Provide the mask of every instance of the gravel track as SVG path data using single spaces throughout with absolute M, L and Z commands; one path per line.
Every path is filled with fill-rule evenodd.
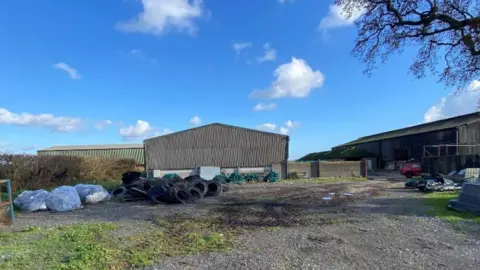
M 383 181 L 362 182 L 323 185 L 301 184 L 249 184 L 242 187 L 232 187 L 230 191 L 217 198 L 208 199 L 193 205 L 151 206 L 144 202 L 125 203 L 111 202 L 99 205 L 89 206 L 84 209 L 68 213 L 52 213 L 44 212 L 19 215 L 15 228 L 31 225 L 46 227 L 87 222 L 110 221 L 120 225 L 116 233 L 123 235 L 135 234 L 152 225 L 152 221 L 159 217 L 168 217 L 180 213 L 193 218 L 216 217 L 225 222 L 225 226 L 248 226 L 248 232 L 239 236 L 235 249 L 228 253 L 214 253 L 183 257 L 172 257 L 163 259 L 149 269 L 475 269 L 480 263 L 480 227 L 475 224 L 460 226 L 426 216 L 425 212 L 428 208 L 422 204 L 418 192 L 401 189 L 403 183 Z M 354 195 L 328 201 L 321 200 L 325 195 L 332 192 L 339 194 L 351 191 Z M 265 223 L 271 228 L 264 228 Z

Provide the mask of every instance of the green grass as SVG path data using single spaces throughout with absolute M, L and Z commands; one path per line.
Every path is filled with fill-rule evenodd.
M 296 180 L 291 180 L 287 179 L 285 180 L 281 180 L 282 183 L 298 183 L 319 184 L 335 183 L 346 182 L 366 181 L 369 179 L 362 177 L 321 177 L 319 178 L 302 179 Z
M 431 207 L 428 213 L 433 216 L 439 218 L 447 220 L 451 222 L 467 221 L 471 221 L 475 222 L 480 223 L 480 216 L 476 216 L 472 214 L 459 212 L 454 210 L 447 207 L 449 200 L 457 197 L 460 192 L 436 192 L 425 195 L 426 204 Z
M 156 225 L 152 225 L 141 233 L 123 237 L 115 234 L 117 226 L 111 223 L 103 223 L 83 224 L 44 229 L 37 227 L 29 227 L 17 232 L 0 232 L 0 255 L 6 256 L 7 260 L 0 260 L 0 269 L 87 269 L 112 269 L 139 268 L 152 265 L 154 261 L 166 256 L 197 254 L 208 252 L 226 252 L 232 249 L 235 235 L 239 231 L 218 227 L 214 221 L 184 219 L 182 218 L 165 220 L 161 219 L 156 221 Z

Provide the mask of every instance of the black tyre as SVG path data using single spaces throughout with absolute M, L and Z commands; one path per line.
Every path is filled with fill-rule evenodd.
M 201 200 L 204 196 L 203 192 L 199 189 L 195 187 L 191 187 L 187 190 L 191 197 L 191 201 L 194 202 Z
M 188 190 L 176 188 L 177 187 L 173 187 L 172 190 L 172 194 L 178 203 L 187 204 L 192 202 L 192 197 Z
M 185 178 L 185 180 L 189 182 L 195 181 L 199 181 L 199 180 L 203 181 L 205 179 L 203 179 L 198 175 L 192 175 Z
M 112 196 L 115 197 L 123 197 L 127 192 L 128 191 L 126 187 L 122 186 L 121 186 L 117 188 L 112 191 Z
M 147 200 L 152 203 L 157 204 L 162 203 L 162 202 L 166 203 L 170 201 L 169 187 L 165 185 L 159 184 L 153 186 L 148 190 L 147 195 Z
M 412 178 L 413 177 L 413 173 L 411 172 L 406 172 L 405 174 L 406 178 Z
M 140 172 L 132 171 L 131 172 L 127 172 L 123 174 L 122 175 L 122 183 L 125 185 L 129 185 L 139 180 L 141 176 L 141 174 Z
M 201 179 L 197 179 L 189 182 L 189 187 L 193 187 L 198 189 L 201 191 L 202 195 L 202 197 L 206 195 L 208 191 L 208 185 L 207 181 L 205 181 Z
M 182 178 L 177 176 L 178 177 L 176 177 L 169 179 L 166 180 L 169 186 L 173 187 L 186 188 L 188 183 L 183 179 Z
M 213 180 L 209 181 L 207 183 L 208 190 L 205 196 L 206 197 L 214 197 L 220 195 L 222 192 L 222 185 L 220 182 Z

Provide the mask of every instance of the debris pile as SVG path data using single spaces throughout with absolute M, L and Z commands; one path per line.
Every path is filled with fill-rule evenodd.
M 464 183 L 473 182 L 479 179 L 479 175 L 480 169 L 476 168 L 469 168 L 458 171 L 452 172 L 445 176 L 439 173 L 432 174 L 423 176 L 423 178 L 417 179 L 412 178 L 408 182 L 404 183 L 406 188 L 414 187 L 418 189 L 423 192 L 448 191 L 461 190 Z
M 222 186 L 222 182 L 216 179 L 207 181 L 196 175 L 189 176 L 184 179 L 175 174 L 168 174 L 159 179 L 149 180 L 142 178 L 140 173 L 136 172 L 127 172 L 122 175 L 122 184 L 112 192 L 112 196 L 122 199 L 124 201 L 130 201 L 147 200 L 154 204 L 164 203 L 171 204 L 184 204 L 193 203 L 206 197 L 212 197 L 220 195 L 226 188 Z
M 71 186 L 60 186 L 49 192 L 43 189 L 32 191 L 27 190 L 22 192 L 13 202 L 15 206 L 24 212 L 32 212 L 45 210 L 49 210 L 59 212 L 69 211 L 82 208 L 82 204 L 95 204 L 101 202 L 110 200 L 110 195 L 101 185 L 95 185 L 79 184 L 73 187 Z

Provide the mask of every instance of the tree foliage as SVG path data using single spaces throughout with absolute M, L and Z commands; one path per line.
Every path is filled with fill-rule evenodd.
M 447 86 L 465 87 L 472 80 L 478 78 L 480 71 L 480 19 L 479 15 L 480 5 L 478 0 L 336 0 L 336 4 L 343 8 L 344 16 L 352 17 L 359 13 L 364 14 L 356 22 L 358 30 L 358 35 L 355 46 L 351 53 L 367 64 L 366 73 L 370 74 L 377 66 L 377 59 L 384 63 L 392 53 L 401 53 L 406 46 L 415 45 L 419 47 L 418 53 L 409 69 L 416 78 L 424 77 L 429 71 Z

